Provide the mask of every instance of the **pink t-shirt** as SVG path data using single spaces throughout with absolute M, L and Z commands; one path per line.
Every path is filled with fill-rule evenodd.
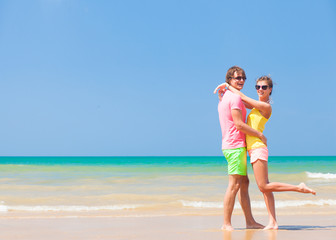
M 242 114 L 242 121 L 245 122 L 246 116 L 246 109 L 239 95 L 235 94 L 230 91 L 226 91 L 223 96 L 222 101 L 219 102 L 218 106 L 219 118 L 222 134 L 222 149 L 231 149 L 238 148 L 246 146 L 245 139 L 245 134 L 237 129 L 234 124 L 231 112 L 232 109 L 237 109 L 241 110 Z

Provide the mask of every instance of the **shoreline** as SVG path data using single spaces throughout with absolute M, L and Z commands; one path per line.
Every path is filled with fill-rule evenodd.
M 47 219 L 86 218 L 144 218 L 177 217 L 219 217 L 223 216 L 222 211 L 217 214 L 211 213 L 207 214 L 193 213 L 184 213 L 180 214 L 174 213 L 170 214 L 164 213 L 149 213 L 126 214 L 119 213 L 121 214 L 101 213 L 76 212 L 70 213 L 52 213 L 48 212 L 32 213 L 23 212 L 19 213 L 4 213 L 0 214 L 0 220 L 9 219 Z M 322 212 L 317 211 L 311 212 L 308 209 L 307 211 L 297 212 L 276 212 L 276 216 L 282 218 L 288 218 L 294 216 L 307 216 L 312 217 L 327 216 L 335 216 L 335 222 L 336 220 L 336 210 L 330 212 L 320 211 Z M 260 212 L 256 211 L 252 211 L 254 216 L 257 218 L 262 218 L 268 215 L 266 211 Z M 243 212 L 239 211 L 231 215 L 237 218 L 241 217 L 244 218 Z
M 189 212 L 187 211 L 183 211 L 179 212 L 170 210 L 162 211 L 136 211 L 138 210 L 126 211 L 123 210 L 119 211 L 55 211 L 16 211 L 0 212 L 0 220 L 11 219 L 70 219 L 93 218 L 101 219 L 102 218 L 142 218 L 156 218 L 165 217 L 169 218 L 178 217 L 212 217 L 214 218 L 223 216 L 223 209 L 217 209 L 210 211 L 204 211 L 204 209 L 198 209 L 198 211 L 193 210 Z M 319 209 L 311 207 L 298 207 L 295 211 L 288 209 L 276 209 L 276 214 L 277 218 L 287 218 L 299 216 L 304 217 L 320 217 L 324 216 L 328 218 L 328 216 L 335 216 L 335 223 L 336 221 L 336 208 L 331 208 L 327 211 L 324 209 Z M 256 218 L 263 218 L 268 215 L 267 209 L 259 209 L 261 210 L 252 209 L 253 216 Z M 244 218 L 244 215 L 241 209 L 234 209 L 232 216 L 236 218 Z

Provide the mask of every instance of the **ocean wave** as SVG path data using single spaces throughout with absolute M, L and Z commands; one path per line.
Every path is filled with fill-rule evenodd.
M 68 206 L 64 205 L 54 206 L 23 206 L 25 205 L 12 206 L 0 205 L 0 212 L 17 211 L 38 212 L 47 212 L 45 211 L 52 212 L 82 212 L 99 211 L 103 211 L 128 210 L 132 210 L 137 208 L 141 206 L 142 205 L 127 205 L 95 206 Z
M 308 178 L 313 178 L 328 179 L 336 179 L 336 174 L 328 173 L 318 173 L 306 172 Z
M 318 200 L 283 200 L 275 201 L 275 204 L 276 208 L 296 207 L 303 206 L 336 206 L 336 200 L 330 200 L 332 199 L 325 200 L 322 199 Z M 196 201 L 192 201 L 180 200 L 180 202 L 184 207 L 203 208 L 223 208 L 223 202 L 210 202 Z M 252 201 L 251 203 L 251 207 L 256 209 L 261 208 L 266 208 L 265 202 L 263 201 Z M 235 203 L 235 208 L 240 209 L 241 207 L 239 203 Z
M 139 208 L 142 209 L 147 207 L 144 205 L 115 205 L 97 206 L 63 205 L 48 206 L 46 205 L 38 206 L 16 205 L 8 205 L 2 204 L 0 207 L 0 212 L 13 212 L 17 211 L 22 212 L 83 212 L 106 211 L 113 211 L 134 210 Z M 325 200 L 321 199 L 319 200 L 281 200 L 275 201 L 276 208 L 302 207 L 303 206 L 336 206 L 336 200 L 329 199 Z M 198 201 L 194 201 L 180 200 L 179 202 L 182 207 L 194 208 L 203 209 L 223 209 L 223 202 Z M 266 207 L 264 201 L 251 201 L 251 207 L 254 209 L 265 209 Z M 236 202 L 234 207 L 237 209 L 241 209 L 240 203 Z

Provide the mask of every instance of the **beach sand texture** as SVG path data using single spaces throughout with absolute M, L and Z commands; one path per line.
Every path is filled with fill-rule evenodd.
M 279 230 L 246 230 L 243 223 L 243 216 L 234 215 L 233 220 L 236 230 L 231 232 L 219 230 L 222 219 L 220 216 L 192 216 L 158 217 L 100 217 L 90 218 L 86 217 L 80 218 L 22 218 L 0 219 L 0 238 L 9 240 L 14 239 L 37 240 L 47 239 L 51 240 L 62 239 L 82 239 L 103 240 L 107 239 L 122 240 L 128 240 L 137 239 L 142 240 L 167 239 L 185 239 L 202 240 L 206 239 L 229 240 L 279 240 L 283 239 L 292 240 L 296 240 L 300 239 L 311 240 L 321 239 L 326 240 L 334 240 L 336 236 L 336 227 L 335 216 L 314 215 L 292 216 L 283 216 L 279 217 Z M 257 220 L 265 222 L 268 218 L 265 216 L 259 216 Z

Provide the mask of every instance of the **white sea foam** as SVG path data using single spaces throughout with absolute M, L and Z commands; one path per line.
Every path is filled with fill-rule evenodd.
M 7 212 L 8 211 L 8 207 L 4 205 L 0 205 L 0 212 Z
M 330 200 L 332 199 L 325 200 L 321 199 L 316 201 L 308 200 L 283 200 L 275 201 L 275 204 L 276 208 L 296 207 L 303 206 L 336 206 L 336 200 Z M 192 201 L 188 201 L 182 200 L 180 201 L 184 207 L 203 208 L 223 208 L 223 202 L 214 202 Z M 264 201 L 252 201 L 251 203 L 251 207 L 257 209 L 262 208 L 266 208 L 265 203 Z M 241 207 L 238 202 L 237 204 L 236 202 L 235 207 L 236 208 L 241 208 Z
M 211 202 L 195 201 L 190 201 L 180 200 L 183 206 L 187 207 L 202 208 L 222 208 L 223 206 L 223 202 Z
M 95 206 L 66 205 L 46 206 L 36 206 L 14 205 L 10 205 L 0 204 L 0 212 L 18 211 L 29 212 L 85 212 L 102 211 L 133 210 L 144 206 L 142 205 L 117 205 Z M 276 208 L 300 207 L 303 206 L 336 206 L 336 200 L 329 199 L 325 200 L 321 199 L 319 200 L 281 200 L 275 201 Z M 183 207 L 197 208 L 200 209 L 223 209 L 223 202 L 197 201 L 193 201 L 181 200 L 179 201 Z M 251 201 L 251 207 L 255 209 L 265 209 L 265 201 Z M 241 208 L 240 204 L 236 201 L 235 208 L 239 209 Z
M 140 207 L 140 205 L 127 205 L 95 206 L 68 206 L 64 205 L 52 206 L 26 206 L 22 205 L 12 206 L 0 205 L 0 212 L 17 211 L 39 212 L 44 212 L 48 211 L 55 212 L 83 212 L 98 211 L 111 210 L 109 211 L 122 210 L 131 210 Z
M 324 179 L 336 179 L 336 174 L 328 173 L 318 173 L 306 172 L 308 178 L 313 178 L 317 179 L 315 178 Z
M 311 200 L 295 201 L 297 200 L 280 201 L 276 201 L 275 204 L 277 208 L 292 207 L 306 206 L 310 205 L 315 206 L 335 206 L 336 204 L 336 200 L 334 200 L 330 199 L 326 200 L 321 199 L 316 201 Z

